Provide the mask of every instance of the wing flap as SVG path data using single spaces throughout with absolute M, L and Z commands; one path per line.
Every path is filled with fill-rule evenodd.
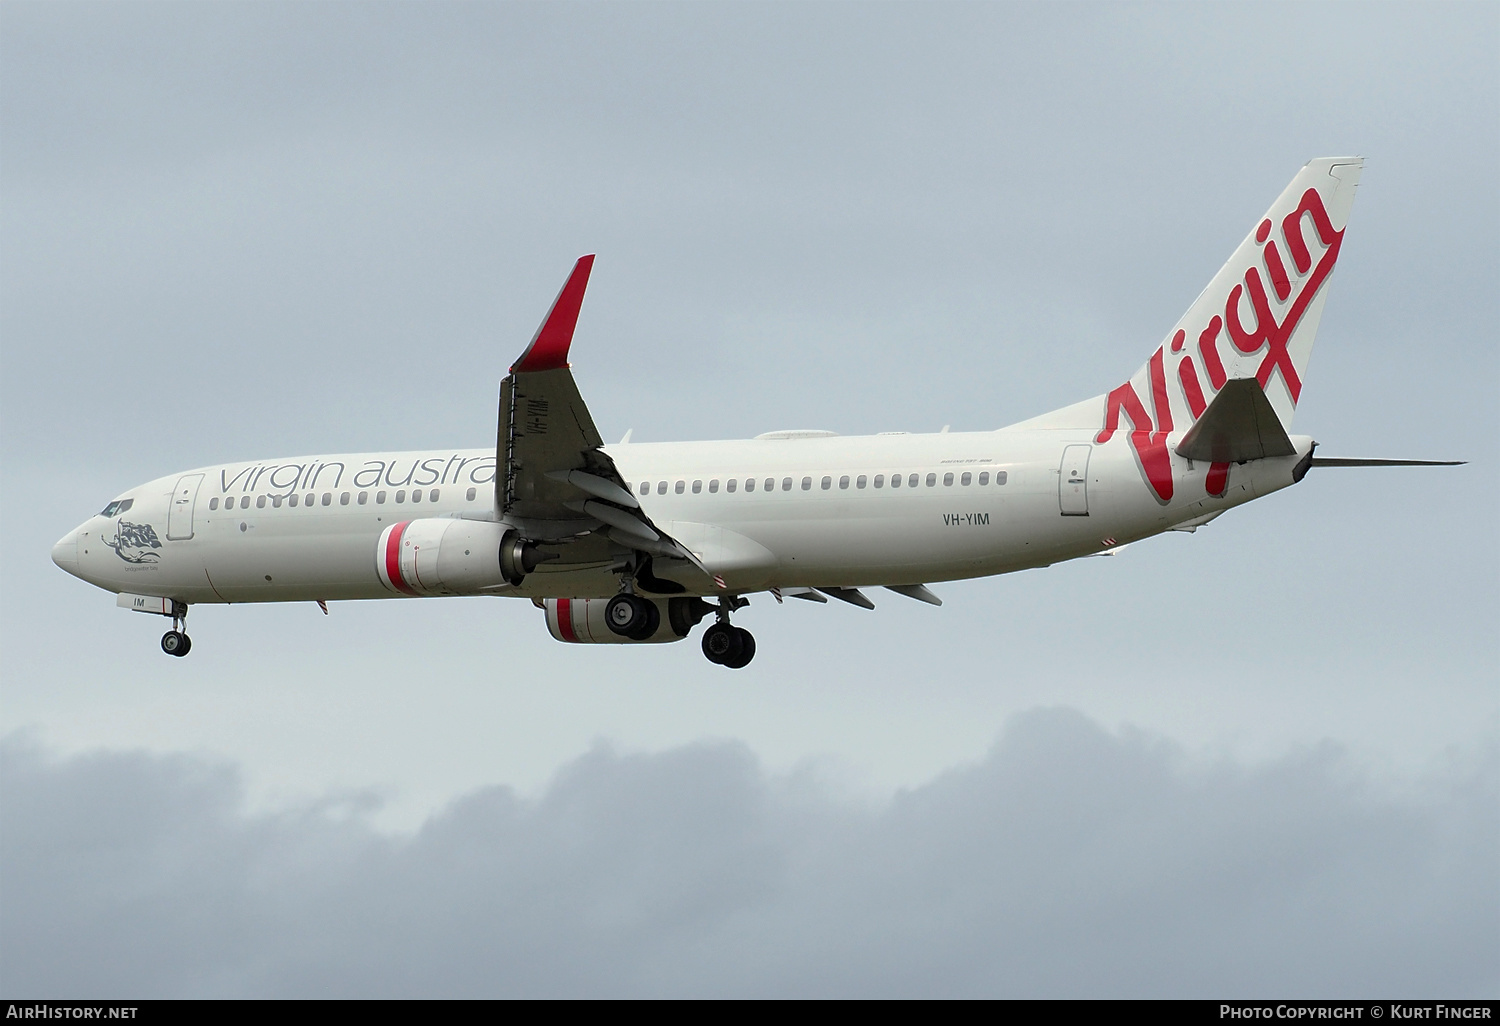
M 887 585 L 886 589 L 922 602 L 936 606 L 942 606 L 942 600 L 922 584 L 914 585 Z
M 857 588 L 847 587 L 822 587 L 815 589 L 827 596 L 870 610 L 876 609 L 874 603 Z

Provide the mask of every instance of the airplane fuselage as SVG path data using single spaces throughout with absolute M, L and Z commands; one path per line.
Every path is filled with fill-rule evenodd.
M 732 441 L 622 444 L 606 450 L 650 519 L 688 547 L 724 584 L 708 590 L 684 577 L 689 593 L 750 592 L 771 588 L 903 585 L 994 575 L 1099 553 L 1210 516 L 1293 483 L 1295 466 L 1311 449 L 1312 439 L 1294 436 L 1297 454 L 1232 466 L 1220 496 L 1207 493 L 1210 465 L 1172 455 L 1173 496 L 1165 503 L 1144 483 L 1135 453 L 1122 436 L 1097 445 L 1093 431 L 1005 430 L 988 432 L 856 436 L 799 435 Z M 167 597 L 186 603 L 375 599 L 405 594 L 381 578 L 381 538 L 392 525 L 431 519 L 494 520 L 494 449 L 311 456 L 210 466 L 161 477 L 122 494 L 130 507 L 113 516 L 96 515 L 58 543 L 53 556 L 88 582 L 111 591 Z M 619 587 L 603 539 L 596 553 L 574 539 L 565 559 L 543 564 L 517 585 L 495 584 L 428 593 L 584 598 L 613 596 Z

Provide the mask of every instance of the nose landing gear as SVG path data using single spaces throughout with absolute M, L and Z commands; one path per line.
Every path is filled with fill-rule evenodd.
M 188 608 L 186 603 L 172 601 L 171 614 L 173 627 L 161 637 L 161 649 L 167 654 L 177 657 L 187 656 L 191 648 L 191 640 L 185 632 L 185 624 Z
M 748 600 L 732 596 L 724 596 L 720 601 L 717 616 L 719 620 L 705 631 L 702 642 L 702 650 L 709 661 L 733 669 L 738 669 L 748 665 L 755 655 L 756 644 L 752 634 L 743 628 L 734 627 L 729 620 L 730 614 L 733 610 L 748 604 Z

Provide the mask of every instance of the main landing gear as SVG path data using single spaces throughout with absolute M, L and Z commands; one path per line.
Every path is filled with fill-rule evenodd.
M 657 604 L 635 594 L 636 579 L 643 573 L 649 574 L 647 558 L 637 552 L 628 563 L 620 565 L 620 592 L 609 601 L 605 608 L 606 623 L 611 631 L 617 635 L 635 641 L 646 641 L 656 634 L 661 625 L 661 613 Z
M 657 605 L 630 592 L 623 592 L 613 597 L 606 606 L 605 614 L 608 626 L 613 633 L 637 641 L 644 641 L 652 637 L 660 627 L 661 615 Z
M 173 601 L 171 615 L 173 627 L 161 637 L 161 648 L 167 654 L 178 657 L 186 656 L 191 649 L 191 640 L 185 632 L 185 622 L 188 608 L 186 603 Z
M 734 627 L 729 620 L 731 611 L 748 604 L 748 600 L 732 596 L 725 596 L 720 599 L 716 622 L 705 631 L 702 641 L 703 654 L 712 662 L 733 669 L 742 668 L 750 663 L 756 653 L 756 644 L 752 634 L 743 628 Z
M 621 577 L 620 592 L 610 599 L 605 608 L 606 623 L 614 634 L 635 641 L 649 641 L 662 627 L 661 609 L 657 602 L 643 598 L 635 593 L 637 582 L 649 592 L 672 594 L 672 589 L 683 590 L 677 583 L 656 578 L 651 573 L 649 557 L 642 559 L 639 554 L 630 563 L 620 565 Z M 735 670 L 748 665 L 755 655 L 756 643 L 750 632 L 729 623 L 732 612 L 749 604 L 749 600 L 735 595 L 721 595 L 717 604 L 717 621 L 705 631 L 702 641 L 703 653 L 712 662 Z M 712 606 L 694 598 L 697 608 L 685 622 L 679 624 L 676 610 L 672 614 L 671 639 L 683 637 Z

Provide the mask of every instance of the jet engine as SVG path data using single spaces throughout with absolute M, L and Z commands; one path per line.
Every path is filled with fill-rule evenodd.
M 613 599 L 597 598 L 550 598 L 541 600 L 549 631 L 555 640 L 572 643 L 615 644 L 672 642 L 682 640 L 703 617 L 713 610 L 713 606 L 699 598 L 678 596 L 666 599 L 635 598 L 637 602 L 651 608 L 651 631 L 638 631 L 631 636 L 622 635 L 610 626 L 607 610 Z
M 382 534 L 376 549 L 376 570 L 383 585 L 401 594 L 426 596 L 475 594 L 505 585 L 516 585 L 540 563 L 557 556 L 544 553 L 501 523 L 446 518 L 423 518 L 390 525 Z

